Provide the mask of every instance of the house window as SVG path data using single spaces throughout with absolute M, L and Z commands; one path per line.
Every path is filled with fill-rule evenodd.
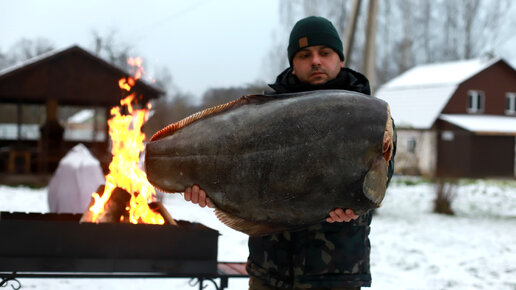
M 469 100 L 468 107 L 468 112 L 471 113 L 478 113 L 483 112 L 484 108 L 484 99 L 485 101 L 484 93 L 480 91 L 476 91 L 472 90 L 473 91 L 468 91 Z
M 516 114 L 516 93 L 507 93 L 506 95 L 506 99 L 507 103 L 505 113 L 508 114 Z
M 441 137 L 443 141 L 453 141 L 454 139 L 454 133 L 451 131 L 443 131 Z
M 407 144 L 407 149 L 409 153 L 415 153 L 416 143 L 416 139 L 412 137 L 413 138 L 408 139 Z

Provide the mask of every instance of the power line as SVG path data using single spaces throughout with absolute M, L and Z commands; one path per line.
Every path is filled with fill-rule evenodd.
M 146 33 L 139 37 L 138 37 L 136 42 L 140 41 L 150 34 L 149 31 L 153 31 L 150 29 L 157 26 L 162 26 L 162 24 L 171 20 L 176 20 L 184 16 L 190 12 L 199 8 L 211 1 L 212 0 L 200 0 L 195 2 L 191 5 L 179 11 L 173 13 L 161 19 L 147 25 L 142 26 L 136 30 L 134 34 L 141 34 L 144 32 Z

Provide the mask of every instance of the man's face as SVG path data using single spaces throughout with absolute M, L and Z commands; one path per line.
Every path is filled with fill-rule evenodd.
M 296 75 L 300 81 L 314 85 L 327 83 L 330 80 L 335 79 L 340 71 L 344 66 L 344 62 L 340 60 L 339 55 L 332 49 L 325 46 L 320 45 L 316 46 L 312 46 L 304 48 L 295 54 L 292 62 L 293 70 L 292 74 Z

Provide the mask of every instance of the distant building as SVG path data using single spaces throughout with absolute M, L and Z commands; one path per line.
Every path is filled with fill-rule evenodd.
M 488 60 L 478 59 L 454 62 L 422 65 L 409 70 L 390 81 L 378 89 L 376 96 L 388 102 L 398 131 L 398 152 L 396 158 L 396 172 L 403 174 L 417 174 L 441 177 L 516 177 L 516 145 L 516 70 L 501 58 Z
M 50 173 L 54 171 L 59 161 L 67 151 L 79 143 L 85 144 L 105 168 L 109 163 L 111 156 L 109 152 L 109 139 L 107 135 L 107 122 L 110 108 L 120 105 L 122 93 L 117 82 L 124 77 L 128 77 L 128 73 L 81 48 L 76 45 L 67 48 L 49 52 L 7 68 L 0 70 L 0 173 L 23 174 L 32 173 Z M 131 90 L 143 104 L 164 94 L 163 92 L 138 79 Z M 84 110 L 86 116 L 72 115 Z

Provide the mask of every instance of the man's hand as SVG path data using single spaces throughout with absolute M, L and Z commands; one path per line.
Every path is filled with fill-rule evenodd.
M 330 211 L 329 215 L 331 215 L 325 220 L 329 223 L 340 222 L 348 222 L 352 220 L 356 220 L 359 216 L 355 214 L 353 210 L 349 209 L 344 210 L 340 208 L 337 208 L 337 209 Z
M 206 193 L 204 190 L 200 189 L 198 185 L 195 185 L 191 187 L 187 187 L 185 190 L 184 197 L 186 201 L 190 201 L 195 204 L 198 204 L 203 208 L 207 206 L 211 208 L 215 208 L 214 207 L 210 200 L 206 195 Z
M 195 204 L 199 204 L 203 208 L 207 206 L 211 208 L 215 208 L 214 207 L 210 200 L 206 195 L 206 193 L 204 190 L 200 189 L 198 185 L 194 185 L 185 189 L 184 197 L 186 201 L 190 201 Z M 348 222 L 352 220 L 355 220 L 359 217 L 352 211 L 354 210 L 348 209 L 344 210 L 340 208 L 333 210 L 329 213 L 330 217 L 325 220 L 330 223 L 339 222 Z

